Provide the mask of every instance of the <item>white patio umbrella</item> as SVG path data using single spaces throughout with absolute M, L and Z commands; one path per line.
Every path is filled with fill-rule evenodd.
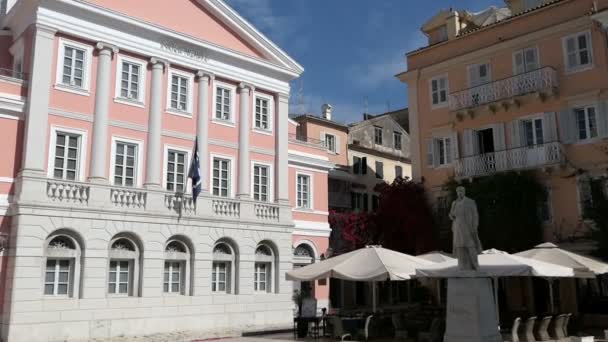
M 575 278 L 593 278 L 597 275 L 608 273 L 608 264 L 599 260 L 581 255 L 561 249 L 556 245 L 552 243 L 544 243 L 536 246 L 532 249 L 514 254 L 535 260 L 549 262 L 558 265 L 573 268 Z M 549 283 L 550 291 L 550 308 L 552 314 L 554 310 L 553 293 L 553 277 L 546 277 Z
M 387 280 L 407 280 L 416 274 L 416 269 L 420 267 L 431 266 L 432 262 L 406 254 L 394 251 L 377 246 L 369 246 L 348 253 L 327 259 L 286 273 L 286 280 L 305 281 L 311 281 L 321 279 L 334 278 L 353 281 L 373 281 L 373 309 L 375 312 L 376 302 L 376 286 L 375 282 Z
M 528 276 L 551 278 L 574 277 L 574 270 L 571 268 L 550 263 L 527 258 L 494 249 L 484 251 L 484 253 L 478 256 L 479 266 L 478 273 L 494 279 L 501 277 Z M 463 271 L 458 268 L 457 260 L 453 260 L 418 269 L 416 275 L 437 278 L 448 278 L 471 277 L 471 271 Z M 497 317 L 498 315 L 497 285 L 494 290 L 497 312 Z

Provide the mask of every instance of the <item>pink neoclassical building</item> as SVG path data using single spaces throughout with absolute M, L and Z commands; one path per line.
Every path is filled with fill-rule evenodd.
M 321 259 L 329 244 L 327 172 L 333 167 L 325 147 L 289 138 L 298 124 L 288 119 L 289 82 L 299 76 L 304 69 L 221 0 L 58 0 L 52 1 L 0 0 L 0 129 L 3 157 L 0 161 L 1 312 L 3 341 L 83 340 L 124 335 L 142 335 L 187 330 L 226 334 L 291 325 L 293 313 L 292 288 L 318 299 L 318 308 L 327 307 L 328 282 L 293 284 L 285 280 L 285 271 Z M 194 204 L 188 172 L 196 141 L 199 155 L 203 191 Z

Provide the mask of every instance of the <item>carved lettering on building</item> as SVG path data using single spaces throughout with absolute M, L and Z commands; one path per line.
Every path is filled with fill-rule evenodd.
M 209 61 L 205 50 L 200 48 L 193 47 L 189 47 L 173 41 L 163 41 L 159 44 L 161 44 L 161 49 L 165 50 L 177 55 L 183 56 L 204 62 Z

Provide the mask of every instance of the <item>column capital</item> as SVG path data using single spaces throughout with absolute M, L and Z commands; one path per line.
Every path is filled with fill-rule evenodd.
M 39 34 L 44 36 L 47 38 L 54 38 L 55 35 L 57 31 L 58 30 L 45 24 L 37 23 L 35 25 L 36 30 L 36 34 Z
M 255 86 L 252 85 L 247 83 L 241 82 L 238 86 L 240 92 L 254 92 L 255 90 Z
M 161 58 L 155 57 L 151 57 L 149 62 L 153 67 L 158 66 L 160 66 L 164 68 L 168 68 L 170 64 L 171 63 L 167 60 Z
M 119 48 L 115 45 L 104 42 L 98 42 L 95 46 L 96 49 L 101 51 L 102 50 L 108 50 L 115 54 L 119 52 Z
M 281 102 L 285 103 L 289 103 L 289 101 L 290 95 L 287 93 L 282 93 L 280 92 L 276 94 L 278 98 L 278 101 Z
M 215 79 L 215 74 L 212 73 L 204 70 L 198 70 L 196 73 L 196 75 L 199 80 L 199 82 L 208 82 Z

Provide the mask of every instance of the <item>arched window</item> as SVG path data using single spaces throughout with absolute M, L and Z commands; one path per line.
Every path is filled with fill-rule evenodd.
M 191 253 L 187 243 L 180 238 L 172 238 L 167 242 L 165 249 L 165 260 L 163 276 L 163 293 L 174 294 L 190 295 L 191 288 L 190 284 L 191 274 Z
M 254 291 L 260 293 L 270 293 L 275 292 L 276 288 L 274 285 L 275 277 L 275 269 L 276 265 L 275 258 L 275 254 L 272 248 L 265 243 L 262 243 L 257 246 L 255 253 L 254 274 Z
M 213 255 L 211 286 L 212 292 L 220 293 L 233 294 L 237 294 L 237 275 L 238 271 L 237 267 L 238 263 L 238 256 L 236 251 L 232 244 L 227 241 L 220 241 L 214 246 Z
M 60 232 L 50 235 L 45 244 L 45 255 L 46 257 L 44 279 L 44 295 L 49 296 L 61 296 L 78 298 L 79 296 L 81 274 L 81 263 L 82 253 L 80 245 L 76 239 L 68 232 Z
M 134 238 L 129 235 L 119 235 L 111 240 L 109 254 L 108 292 L 111 295 L 139 296 L 139 285 L 141 256 L 140 247 Z
M 309 245 L 302 243 L 295 248 L 294 253 L 294 263 L 301 264 L 308 264 L 314 262 L 315 258 L 315 254 L 313 250 Z

